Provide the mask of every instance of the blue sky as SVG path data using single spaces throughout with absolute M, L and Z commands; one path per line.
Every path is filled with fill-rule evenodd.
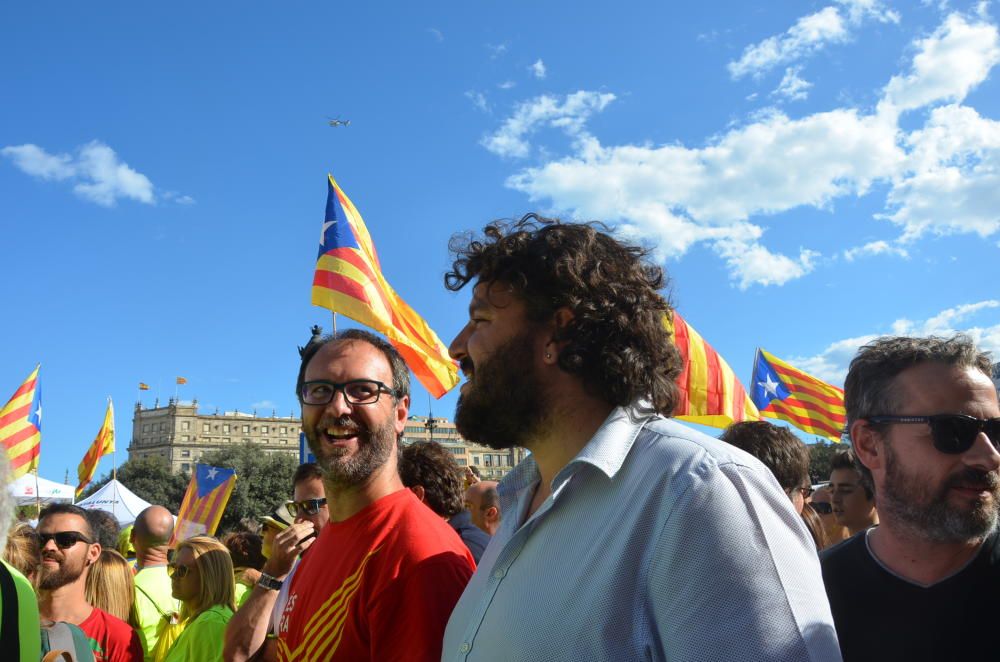
M 152 385 L 143 403 L 173 396 L 175 376 L 187 377 L 181 398 L 198 398 L 203 409 L 298 413 L 293 393 L 298 354 L 313 323 L 329 327 L 330 313 L 310 305 L 310 285 L 326 193 L 325 173 L 332 172 L 368 223 L 388 280 L 448 343 L 464 322 L 468 293 L 451 294 L 442 287 L 450 235 L 530 211 L 581 219 L 602 219 L 652 247 L 672 277 L 672 297 L 682 315 L 748 380 L 756 346 L 838 384 L 857 345 L 878 334 L 971 332 L 987 348 L 1000 351 L 1000 94 L 998 8 L 990 3 L 832 0 L 758 3 L 568 3 L 298 3 L 264 6 L 229 3 L 114 4 L 6 3 L 0 14 L 0 224 L 0 273 L 6 292 L 0 348 L 0 398 L 5 399 L 40 361 L 44 403 L 41 475 L 57 480 L 72 475 L 101 422 L 106 395 L 115 400 L 122 462 L 139 381 Z M 434 403 L 434 414 L 452 417 L 455 395 Z M 411 411 L 426 415 L 429 398 L 418 386 Z M 352 120 L 349 127 L 327 127 L 333 117 Z

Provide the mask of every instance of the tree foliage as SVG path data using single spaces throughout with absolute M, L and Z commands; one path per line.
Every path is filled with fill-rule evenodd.
M 268 514 L 276 507 L 292 497 L 292 477 L 299 463 L 294 457 L 285 453 L 266 453 L 258 446 L 249 443 L 206 453 L 198 461 L 203 464 L 235 469 L 237 476 L 236 484 L 217 531 L 217 535 L 240 528 L 240 522 L 245 518 L 256 518 Z
M 808 445 L 810 456 L 810 479 L 813 484 L 825 482 L 830 478 L 832 458 L 836 453 L 849 447 L 848 444 L 841 443 L 835 444 L 821 438 L 817 438 L 815 443 Z
M 130 459 L 117 468 L 117 479 L 138 496 L 151 504 L 164 506 L 176 514 L 179 507 L 190 477 L 186 474 L 178 475 L 171 473 L 169 463 L 159 455 L 145 458 Z M 87 498 L 111 480 L 112 474 L 109 472 L 93 483 L 86 489 L 81 498 Z

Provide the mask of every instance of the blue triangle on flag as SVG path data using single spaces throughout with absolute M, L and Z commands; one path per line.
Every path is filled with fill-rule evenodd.
M 783 400 L 790 396 L 790 391 L 782 381 L 773 367 L 759 352 L 755 362 L 751 386 L 751 398 L 759 411 L 765 410 L 774 399 Z
M 197 488 L 197 494 L 199 498 L 203 498 L 235 474 L 236 470 L 216 467 L 209 465 L 198 463 L 196 467 L 195 475 Z

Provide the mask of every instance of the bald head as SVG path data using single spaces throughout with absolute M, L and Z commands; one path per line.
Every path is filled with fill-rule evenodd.
M 137 553 L 150 548 L 165 547 L 168 543 L 173 532 L 173 516 L 164 506 L 152 505 L 140 512 L 133 525 L 132 539 Z
M 470 513 L 472 522 L 478 527 L 492 536 L 497 529 L 501 518 L 497 488 L 498 483 L 494 481 L 480 481 L 470 486 L 465 492 L 465 504 Z

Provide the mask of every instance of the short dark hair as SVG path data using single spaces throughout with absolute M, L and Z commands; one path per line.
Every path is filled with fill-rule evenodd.
M 365 342 L 373 346 L 384 355 L 390 367 L 393 379 L 392 389 L 394 401 L 410 395 L 410 388 L 409 370 L 405 361 L 398 351 L 385 339 L 377 335 L 362 329 L 347 329 L 333 334 L 324 336 L 317 340 L 312 340 L 300 351 L 301 361 L 296 384 L 296 399 L 300 398 L 306 370 L 309 363 L 319 350 L 326 344 L 352 340 Z
M 398 471 L 405 487 L 421 486 L 424 490 L 426 503 L 434 512 L 443 517 L 450 518 L 463 510 L 464 506 L 463 484 L 459 468 L 451 453 L 438 442 L 417 442 L 404 447 L 398 462 Z
M 265 558 L 262 554 L 262 537 L 250 532 L 237 532 L 226 535 L 222 542 L 230 552 L 234 568 L 253 568 L 258 570 L 262 568 L 265 562 Z
M 670 417 L 678 400 L 677 378 L 682 368 L 681 358 L 664 323 L 672 310 L 666 298 L 658 292 L 668 284 L 663 269 L 647 260 L 650 251 L 614 238 L 601 223 L 566 223 L 529 214 L 515 222 L 492 222 L 484 228 L 484 237 L 455 236 L 449 245 L 454 257 L 452 268 L 445 276 L 445 287 L 456 292 L 474 279 L 488 287 L 498 283 L 506 284 L 524 302 L 530 322 L 538 324 L 550 321 L 558 309 L 568 308 L 574 317 L 559 333 L 558 340 L 567 342 L 557 355 L 560 369 L 580 377 L 587 391 L 611 404 L 623 406 L 641 399 L 649 400 L 653 410 Z
M 110 512 L 100 509 L 90 509 L 86 511 L 87 513 L 87 518 L 93 531 L 103 548 L 113 550 L 117 548 L 118 538 L 120 531 L 120 526 L 116 517 Z
M 308 462 L 299 465 L 295 471 L 292 483 L 293 487 L 304 481 L 308 480 L 317 479 L 322 480 L 324 476 L 322 470 L 317 463 L 312 462 Z
M 495 486 L 491 486 L 483 491 L 480 508 L 481 510 L 485 510 L 491 507 L 495 507 L 499 510 L 500 503 L 498 491 Z
M 720 435 L 722 440 L 739 448 L 754 456 L 770 469 L 782 487 L 786 492 L 801 486 L 808 480 L 810 459 L 808 450 L 803 442 L 785 427 L 777 426 L 765 421 L 746 421 L 732 424 Z
M 859 476 L 859 482 L 866 494 L 866 498 L 871 502 L 874 498 L 874 485 L 871 478 L 871 474 L 867 469 L 857 458 L 852 449 L 848 448 L 837 452 L 831 457 L 831 471 L 842 469 L 848 469 L 856 472 Z
M 861 347 L 851 362 L 845 381 L 844 400 L 849 431 L 855 421 L 875 416 L 896 414 L 903 403 L 894 380 L 906 369 L 925 363 L 938 363 L 961 368 L 973 368 L 992 378 L 991 354 L 979 350 L 971 338 L 963 333 L 948 338 L 936 336 L 925 337 L 889 336 L 876 339 Z M 870 470 L 858 461 L 858 469 L 869 483 L 873 481 Z M 884 428 L 884 424 L 868 424 L 879 432 Z
M 83 519 L 85 531 L 80 531 L 89 539 L 95 542 L 94 533 L 90 520 L 88 516 L 88 511 L 76 505 L 63 503 L 53 503 L 42 509 L 38 518 L 39 524 L 45 519 L 50 516 L 62 514 L 75 515 Z

